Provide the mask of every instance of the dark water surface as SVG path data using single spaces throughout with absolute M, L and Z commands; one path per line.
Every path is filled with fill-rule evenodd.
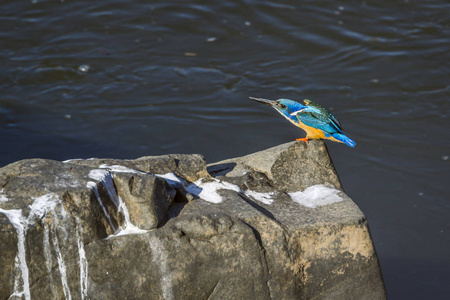
M 3 0 L 0 4 L 0 140 L 0 166 L 25 158 L 39 157 L 61 160 L 72 158 L 105 157 L 126 158 L 173 153 L 202 153 L 209 162 L 243 155 L 294 140 L 305 135 L 268 107 L 248 100 L 248 96 L 272 98 L 312 99 L 331 109 L 339 117 L 347 134 L 358 143 L 355 149 L 329 141 L 328 146 L 346 191 L 368 217 L 390 299 L 447 299 L 450 292 L 450 98 L 450 5 L 444 1 L 285 1 L 33 1 Z

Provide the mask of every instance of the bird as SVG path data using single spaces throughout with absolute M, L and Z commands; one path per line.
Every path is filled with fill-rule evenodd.
M 306 137 L 297 139 L 295 140 L 307 142 L 311 139 L 326 139 L 346 144 L 351 147 L 355 147 L 356 143 L 342 132 L 342 126 L 338 119 L 322 106 L 310 100 L 306 99 L 303 100 L 304 104 L 288 99 L 271 100 L 262 98 L 249 97 L 250 99 L 264 104 L 269 105 L 277 111 L 293 124 L 306 132 Z

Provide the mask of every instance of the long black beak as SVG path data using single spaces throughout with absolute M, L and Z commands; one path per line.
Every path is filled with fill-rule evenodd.
M 277 102 L 276 101 L 262 98 L 248 97 L 251 99 L 258 102 L 268 105 L 272 106 L 276 106 L 277 104 Z

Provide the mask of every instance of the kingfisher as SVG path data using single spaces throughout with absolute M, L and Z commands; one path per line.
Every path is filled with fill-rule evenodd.
M 306 138 L 295 139 L 298 141 L 304 141 L 306 142 L 311 139 L 326 139 L 343 143 L 351 147 L 355 147 L 356 143 L 342 132 L 342 126 L 338 119 L 322 106 L 308 99 L 303 100 L 305 105 L 293 100 L 285 99 L 272 100 L 250 97 L 253 100 L 271 106 L 293 124 L 306 132 Z

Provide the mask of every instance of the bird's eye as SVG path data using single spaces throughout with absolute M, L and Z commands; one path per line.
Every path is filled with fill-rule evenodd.
M 288 107 L 286 105 L 282 104 L 279 106 L 283 109 L 286 109 Z

